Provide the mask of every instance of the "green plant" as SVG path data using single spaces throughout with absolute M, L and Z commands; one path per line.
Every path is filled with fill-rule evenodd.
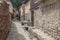
M 11 0 L 11 1 L 13 5 L 13 7 L 17 8 L 17 9 L 23 4 L 21 3 L 25 0 Z

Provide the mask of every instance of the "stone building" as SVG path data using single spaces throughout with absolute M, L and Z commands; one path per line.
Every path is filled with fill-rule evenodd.
M 25 3 L 21 6 L 21 11 L 22 13 L 21 14 L 24 15 L 25 18 L 25 20 L 31 20 L 31 23 L 34 28 L 40 29 L 43 31 L 47 34 L 56 39 L 56 40 L 60 40 L 59 38 L 60 38 L 60 4 L 59 3 L 60 3 L 60 1 L 59 0 L 29 0 L 29 1 Z M 23 8 L 25 9 L 23 10 Z M 23 12 L 24 11 L 24 12 Z
M 28 21 L 31 23 L 31 16 L 30 5 L 30 0 L 25 0 L 27 1 L 24 1 L 20 8 L 21 14 L 21 20 Z
M 33 10 L 34 16 L 33 14 L 34 18 L 34 26 L 35 28 L 39 28 L 43 30 L 43 31 L 49 35 L 51 35 L 52 38 L 53 36 L 56 40 L 60 40 L 59 38 L 60 38 L 59 34 L 60 35 L 59 29 L 60 31 L 60 23 L 59 25 L 60 19 L 60 3 L 59 5 L 60 1 L 58 0 L 49 0 L 43 1 L 37 0 L 33 0 L 32 3 L 33 3 L 31 7 L 32 7 L 31 10 L 32 12 Z
M 31 17 L 30 6 L 30 0 L 26 2 L 25 5 L 25 18 L 26 20 L 30 20 L 31 22 Z
M 21 21 L 25 19 L 25 10 L 23 9 L 25 9 L 24 5 L 21 5 L 20 9 L 20 13 Z
M 13 6 L 11 2 L 7 1 L 7 4 L 9 4 L 9 12 L 13 14 Z
M 1 4 L 0 2 L 0 40 L 6 40 L 6 38 L 7 38 L 10 31 L 11 25 L 11 16 L 9 12 L 9 6 L 4 0 Z
M 12 16 L 13 16 L 13 17 L 17 14 L 13 12 L 13 9 L 15 9 L 10 1 L 11 0 L 1 0 L 1 2 L 4 1 L 9 5 L 8 8 L 9 6 L 9 11 Z

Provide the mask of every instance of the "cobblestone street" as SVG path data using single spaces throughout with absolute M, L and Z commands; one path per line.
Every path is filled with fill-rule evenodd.
M 30 33 L 24 29 L 24 28 L 19 21 L 14 21 L 12 22 L 12 27 L 11 27 L 11 30 L 8 37 L 7 40 L 55 40 L 55 39 L 48 35 L 49 35 L 43 32 L 41 29 L 31 29 L 31 31 L 33 34 L 31 35 L 36 36 L 36 38 L 31 36 Z M 30 36 L 33 38 L 31 39 Z M 30 36 L 29 36 L 30 35 Z
M 10 33 L 7 39 L 8 40 L 30 40 L 29 35 L 29 33 L 23 29 L 23 28 L 20 23 L 21 22 L 12 22 L 12 25 Z

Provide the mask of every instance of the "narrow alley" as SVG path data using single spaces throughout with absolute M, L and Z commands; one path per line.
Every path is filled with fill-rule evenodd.
M 41 29 L 33 29 L 34 28 L 28 27 L 28 28 L 31 28 L 31 32 L 35 34 L 30 35 L 30 33 L 29 33 L 30 32 L 24 29 L 25 26 L 22 26 L 21 23 L 19 21 L 12 21 L 12 27 L 11 27 L 11 30 L 8 37 L 7 40 L 38 40 L 39 39 L 39 40 L 54 40 L 54 38 L 51 37 L 51 36 L 48 36 L 48 34 L 46 34 L 43 31 L 41 31 Z M 33 38 L 31 39 L 30 36 L 32 36 Z M 36 36 L 36 37 L 33 37 L 33 36 Z M 40 38 L 40 37 L 42 37 Z M 33 36 L 32 35 L 33 35 Z
M 60 0 L 0 0 L 0 40 L 60 40 Z
M 30 40 L 29 35 L 29 33 L 25 30 L 24 29 L 19 21 L 13 21 L 12 24 L 11 30 L 7 39 L 8 40 Z

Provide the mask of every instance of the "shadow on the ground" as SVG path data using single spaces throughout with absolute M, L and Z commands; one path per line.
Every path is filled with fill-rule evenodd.
M 13 22 L 12 25 L 10 33 L 7 39 L 8 40 L 26 40 L 24 36 L 18 33 L 17 30 L 16 26 Z

